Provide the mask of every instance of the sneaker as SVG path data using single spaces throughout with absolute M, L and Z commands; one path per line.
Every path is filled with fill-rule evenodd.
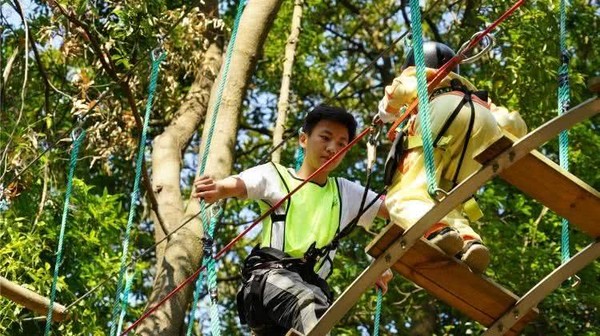
M 482 274 L 487 268 L 490 262 L 490 253 L 488 248 L 484 246 L 482 242 L 478 240 L 470 240 L 464 242 L 464 246 L 461 253 L 457 256 L 470 268 L 472 272 L 478 274 Z
M 437 246 L 448 255 L 453 256 L 460 252 L 463 248 L 463 241 L 458 232 L 454 229 L 448 226 L 444 226 L 432 232 L 427 233 L 424 237 Z

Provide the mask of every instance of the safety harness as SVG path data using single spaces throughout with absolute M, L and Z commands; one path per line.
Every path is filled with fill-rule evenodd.
M 435 148 L 440 148 L 446 145 L 450 139 L 446 134 L 448 130 L 464 106 L 469 103 L 470 109 L 470 118 L 457 167 L 451 180 L 444 180 L 440 182 L 441 192 L 446 193 L 454 188 L 458 183 L 459 176 L 467 150 L 474 126 L 475 118 L 475 107 L 472 98 L 473 95 L 485 102 L 488 100 L 488 91 L 474 91 L 470 90 L 458 79 L 455 78 L 450 81 L 450 86 L 439 88 L 433 91 L 430 97 L 430 101 L 442 94 L 452 92 L 463 92 L 463 97 L 443 125 L 434 140 L 433 144 Z M 394 140 L 386 161 L 384 181 L 387 186 L 392 184 L 393 177 L 398 168 L 398 164 L 401 162 L 404 151 L 421 146 L 420 138 L 407 135 L 406 126 L 403 129 L 399 130 Z M 470 221 L 475 221 L 484 216 L 474 198 L 471 198 L 463 204 L 463 211 Z

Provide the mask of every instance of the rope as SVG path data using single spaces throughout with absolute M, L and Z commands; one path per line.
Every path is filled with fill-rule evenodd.
M 210 319 L 212 335 L 220 335 L 220 330 L 217 300 L 217 279 L 216 264 L 214 256 L 213 245 L 214 233 L 217 222 L 217 218 L 221 215 L 222 211 L 220 208 L 217 213 L 211 218 L 209 227 L 206 232 L 207 236 L 204 243 L 204 252 L 202 266 L 203 268 L 207 269 L 207 287 L 211 298 L 210 313 L 211 321 Z M 195 319 L 195 307 L 197 307 L 202 287 L 202 273 L 200 273 L 196 282 L 193 297 L 193 301 L 188 323 L 187 336 L 191 336 L 192 329 Z
M 133 190 L 131 194 L 131 201 L 129 215 L 122 247 L 121 264 L 117 284 L 117 288 L 115 302 L 112 313 L 112 319 L 110 335 L 116 335 L 117 320 L 121 306 L 119 303 L 123 288 L 123 280 L 125 273 L 130 235 L 139 196 L 139 189 L 143 163 L 148 126 L 150 118 L 150 113 L 155 92 L 160 64 L 165 59 L 166 54 L 162 52 L 156 57 L 153 52 L 152 59 L 152 67 L 148 92 L 148 97 L 147 101 L 143 127 L 136 160 L 136 166 Z
M 200 175 L 204 174 L 209 154 L 215 127 L 227 79 L 234 47 L 242 14 L 246 4 L 246 0 L 242 0 L 238 5 L 231 36 L 230 41 L 227 47 L 225 62 L 221 79 L 218 88 L 216 101 L 213 108 L 210 126 L 207 135 L 206 143 L 200 165 L 199 170 Z M 208 268 L 207 277 L 209 290 L 216 291 L 216 265 L 211 251 L 206 250 L 203 259 L 203 267 Z M 204 200 L 201 200 L 201 218 L 205 237 L 208 236 L 204 243 L 206 248 L 206 242 L 210 241 L 211 249 L 216 219 L 214 218 L 209 218 L 206 212 L 206 204 Z M 210 310 L 212 335 L 217 336 L 221 335 L 216 297 L 211 295 L 211 306 Z M 195 293 L 200 290 L 201 285 L 197 280 Z M 188 326 L 188 333 L 192 331 Z M 208 251 L 208 258 L 206 255 Z
M 257 225 L 270 215 L 273 211 L 279 207 L 301 188 L 313 179 L 316 175 L 320 173 L 333 162 L 346 152 L 365 136 L 370 132 L 370 128 L 366 128 L 344 147 L 314 172 L 306 179 L 299 184 L 299 185 L 260 216 L 250 225 L 239 234 L 216 254 L 215 259 L 219 259 L 237 242 Z M 121 336 L 125 335 L 155 311 L 163 304 L 176 294 L 180 290 L 196 278 L 206 267 L 201 267 L 193 274 L 181 283 L 158 302 L 154 307 L 150 308 L 137 320 L 124 331 Z
M 429 99 L 428 94 L 426 72 L 423 48 L 421 17 L 419 0 L 410 0 L 411 23 L 413 50 L 415 59 L 417 83 L 418 105 L 418 112 L 420 115 L 420 127 L 423 145 L 425 168 L 428 185 L 428 190 L 430 195 L 434 195 L 437 188 L 437 183 L 435 175 L 435 167 L 434 150 L 431 127 Z
M 558 92 L 558 114 L 561 115 L 568 111 L 570 103 L 569 71 L 568 66 L 570 57 L 566 45 L 566 0 L 560 0 L 560 41 L 561 63 L 558 72 L 558 79 L 559 83 Z M 569 170 L 569 143 L 568 130 L 562 130 L 559 135 L 559 158 L 560 166 L 567 171 Z M 566 218 L 562 218 L 561 243 L 561 260 L 563 264 L 570 259 L 569 222 Z
M 85 136 L 85 132 L 83 129 L 76 138 L 75 136 L 71 153 L 70 162 L 65 195 L 65 200 L 61 222 L 61 225 L 57 250 L 53 279 L 51 287 L 50 302 L 47 315 L 44 335 L 49 336 L 51 333 L 51 327 L 53 311 L 53 306 L 55 301 L 59 270 L 62 262 L 63 245 L 70 198 L 72 192 L 73 178 L 75 169 L 80 146 Z
M 295 154 L 295 170 L 298 171 L 299 171 L 303 163 L 305 154 L 304 148 L 303 148 L 300 146 L 297 147 Z
M 379 334 L 380 323 L 382 304 L 382 295 L 383 297 L 382 291 L 378 286 L 377 289 L 377 293 L 376 308 L 374 320 L 374 327 L 373 334 L 374 336 L 378 336 Z
M 121 332 L 126 312 L 129 296 L 130 291 L 134 276 L 134 275 L 133 271 L 132 273 L 127 273 L 126 278 L 126 282 L 124 291 L 121 297 L 121 309 L 117 330 L 117 334 Z

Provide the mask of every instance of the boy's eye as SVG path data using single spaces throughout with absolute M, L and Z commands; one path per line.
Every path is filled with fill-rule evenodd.
M 322 140 L 327 141 L 329 141 L 330 138 L 328 136 L 322 135 L 320 136 Z

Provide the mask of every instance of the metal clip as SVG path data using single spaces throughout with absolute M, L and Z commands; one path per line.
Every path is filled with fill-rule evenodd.
M 487 41 L 487 43 L 482 50 L 478 53 L 470 57 L 466 58 L 461 61 L 461 64 L 469 64 L 473 63 L 479 59 L 487 52 L 492 48 L 495 43 L 494 37 L 488 34 L 482 38 Z M 469 40 L 462 44 L 457 53 L 457 55 L 461 55 L 470 44 L 470 42 L 476 38 L 484 32 L 481 31 L 474 34 Z
M 578 275 L 574 275 L 574 276 L 570 278 L 571 282 L 570 286 L 571 288 L 575 288 L 579 286 L 581 283 L 581 279 Z
M 433 193 L 430 193 L 430 194 L 437 202 L 441 202 L 445 198 L 448 196 L 448 192 L 440 188 L 436 188 Z
M 81 135 L 83 131 L 83 130 L 80 126 L 76 126 L 71 132 L 71 138 L 74 143 Z

